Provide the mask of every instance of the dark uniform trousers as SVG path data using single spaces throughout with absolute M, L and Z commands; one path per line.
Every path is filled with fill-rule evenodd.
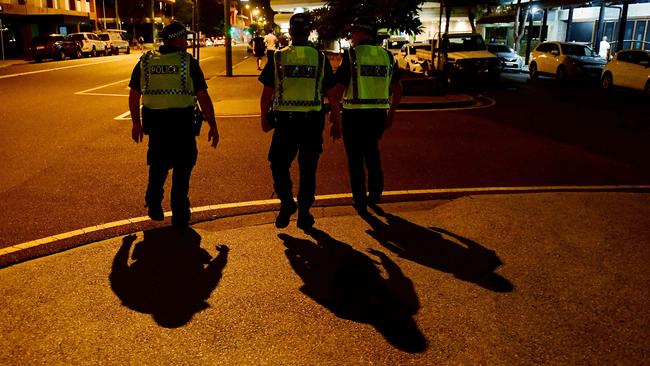
M 315 201 L 316 179 L 316 174 L 319 157 L 322 152 L 323 136 L 322 138 L 325 120 L 323 112 L 275 112 L 275 127 L 269 151 L 268 159 L 270 163 L 274 184 L 274 189 L 279 199 L 284 203 L 293 200 L 292 185 L 290 170 L 293 160 L 298 156 L 300 184 L 298 194 L 298 205 L 301 211 L 309 209 Z
M 343 109 L 342 118 L 342 133 L 347 156 L 352 194 L 355 205 L 363 206 L 367 205 L 365 172 L 367 168 L 368 178 L 368 194 L 379 196 L 383 192 L 384 184 L 379 148 L 379 142 L 384 132 L 387 115 L 387 110 L 381 109 Z
M 154 110 L 143 108 L 143 130 L 149 136 L 147 158 L 147 163 L 149 167 L 149 176 L 147 190 L 145 196 L 145 201 L 148 205 L 159 205 L 162 201 L 164 193 L 164 184 L 170 169 L 173 170 L 171 194 L 171 207 L 174 218 L 183 221 L 190 220 L 189 184 L 191 173 L 197 159 L 197 148 L 193 128 L 193 108 Z

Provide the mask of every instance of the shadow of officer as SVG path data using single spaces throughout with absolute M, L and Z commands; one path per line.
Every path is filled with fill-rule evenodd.
M 509 292 L 513 291 L 513 284 L 494 271 L 503 263 L 494 251 L 486 248 L 471 240 L 450 232 L 444 229 L 435 227 L 427 228 L 413 223 L 398 216 L 387 213 L 377 206 L 372 206 L 379 216 L 384 216 L 386 223 L 370 213 L 362 217 L 371 225 L 372 229 L 367 232 L 383 246 L 400 257 L 440 271 L 453 274 L 458 279 L 476 284 L 486 289 L 497 292 Z
M 114 257 L 110 279 L 112 289 L 126 307 L 142 313 L 151 314 L 156 323 L 165 328 L 176 328 L 187 324 L 194 314 L 209 307 L 206 301 L 218 284 L 227 261 L 229 247 L 225 245 L 217 245 L 218 255 L 213 259 L 208 252 L 200 247 L 201 236 L 190 227 L 165 227 L 144 231 L 144 240 L 135 245 L 131 257 L 133 262 L 129 265 L 129 252 L 136 239 L 135 235 L 124 236 L 122 245 Z
M 285 253 L 293 269 L 300 277 L 304 283 L 300 291 L 325 307 L 340 318 L 371 325 L 392 345 L 400 350 L 413 353 L 422 352 L 427 348 L 427 342 L 413 318 L 420 306 L 411 280 L 404 276 L 400 268 L 383 253 L 375 250 L 369 250 L 370 254 L 378 257 L 379 261 L 374 260 L 345 243 L 339 241 L 322 231 L 312 228 L 306 232 L 317 242 L 296 238 L 284 233 L 277 236 L 283 240 L 286 247 Z M 385 270 L 388 278 L 383 279 L 379 265 Z

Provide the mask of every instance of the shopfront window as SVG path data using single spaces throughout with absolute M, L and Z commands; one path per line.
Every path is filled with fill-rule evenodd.
M 634 35 L 634 40 L 637 42 L 634 42 L 634 47 L 632 48 L 639 49 L 643 49 L 643 43 L 645 32 L 646 25 L 646 21 L 636 21 L 636 23 Z
M 591 43 L 594 32 L 594 22 L 577 22 L 571 24 L 571 31 L 572 39 L 568 41 Z
M 631 48 L 632 44 L 631 40 L 633 35 L 634 27 L 635 22 L 631 21 L 626 23 L 626 26 L 624 36 L 624 40 L 625 40 L 622 45 L 622 49 L 627 49 Z

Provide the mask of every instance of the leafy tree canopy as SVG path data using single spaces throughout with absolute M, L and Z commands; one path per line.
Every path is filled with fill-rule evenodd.
M 358 16 L 369 16 L 376 19 L 378 28 L 384 28 L 390 31 L 399 31 L 411 34 L 421 34 L 421 23 L 418 16 L 423 0 L 367 0 L 361 1 L 339 0 L 329 0 L 324 7 L 315 10 L 311 12 L 315 20 L 317 33 L 322 40 L 333 40 L 345 37 L 346 29 Z

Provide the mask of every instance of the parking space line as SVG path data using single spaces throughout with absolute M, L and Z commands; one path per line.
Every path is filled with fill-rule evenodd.
M 122 61 L 120 60 L 106 60 L 108 61 L 103 61 L 91 63 L 76 65 L 67 66 L 49 69 L 33 71 L 14 74 L 4 75 L 0 76 L 0 79 L 2 79 L 20 76 L 30 75 L 35 74 L 55 71 L 67 69 L 80 67 L 97 65 L 106 63 Z
M 128 94 L 123 95 L 119 94 L 114 94 L 106 93 L 108 94 L 100 93 L 90 93 L 90 92 L 110 86 L 128 81 L 130 80 L 130 78 L 128 79 L 123 79 L 118 81 L 92 88 L 81 91 L 76 92 L 73 94 L 80 95 L 98 95 L 119 96 L 127 96 L 128 98 Z

